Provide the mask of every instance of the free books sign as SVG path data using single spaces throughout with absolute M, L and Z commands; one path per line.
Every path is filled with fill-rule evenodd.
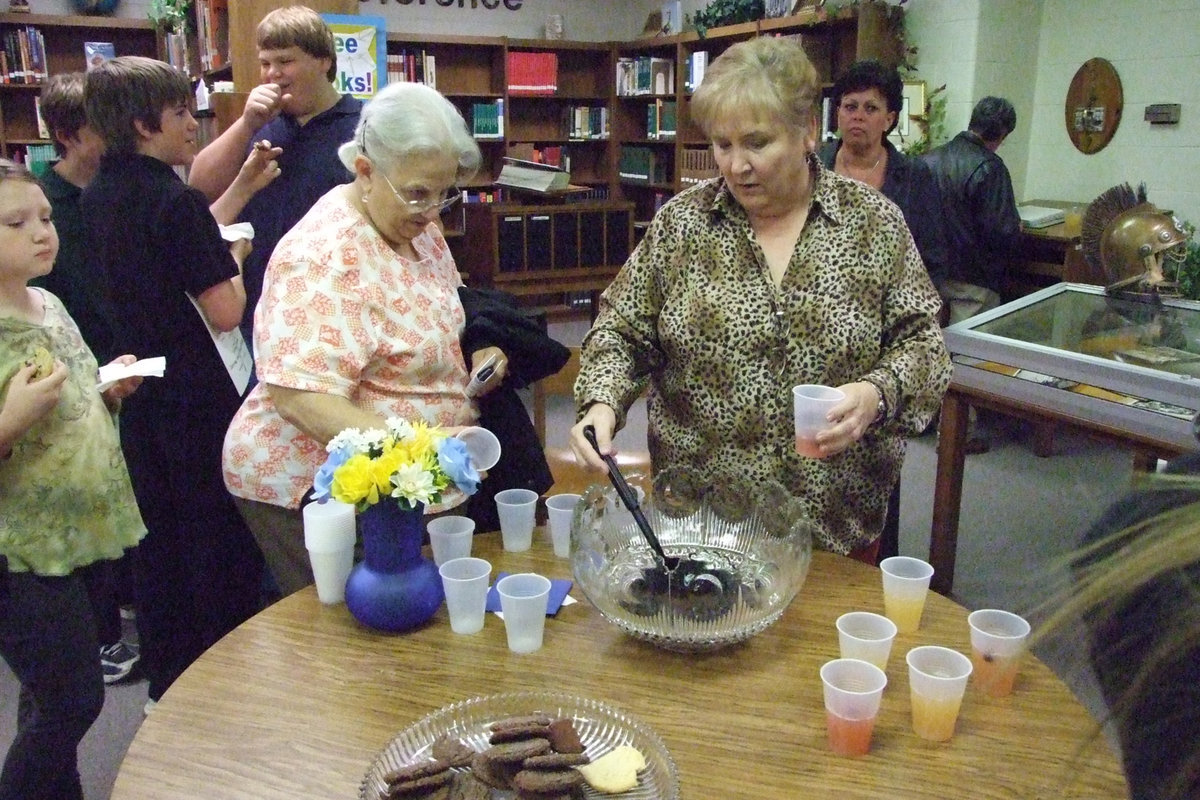
M 371 98 L 386 82 L 386 20 L 381 17 L 350 15 L 321 14 L 333 33 L 337 58 L 336 74 L 333 84 L 339 93 L 352 95 L 363 100 Z

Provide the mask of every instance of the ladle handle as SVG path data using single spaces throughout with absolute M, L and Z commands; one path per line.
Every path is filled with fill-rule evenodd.
M 678 559 L 668 559 L 653 531 L 640 508 L 636 492 L 628 484 L 625 480 L 612 456 L 602 454 L 596 439 L 594 427 L 589 425 L 584 427 L 583 434 L 589 443 L 605 462 L 607 466 L 609 478 L 623 503 L 633 516 L 635 521 L 647 542 L 664 564 L 669 565 Z

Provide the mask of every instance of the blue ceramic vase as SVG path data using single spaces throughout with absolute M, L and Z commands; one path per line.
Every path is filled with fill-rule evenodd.
M 353 567 L 345 588 L 345 602 L 354 617 L 368 627 L 387 632 L 401 632 L 423 624 L 434 614 L 443 602 L 444 596 L 440 575 L 434 563 L 422 556 L 423 524 L 423 505 L 411 511 L 401 509 L 395 502 L 385 499 L 358 515 L 359 531 L 363 540 L 364 559 Z

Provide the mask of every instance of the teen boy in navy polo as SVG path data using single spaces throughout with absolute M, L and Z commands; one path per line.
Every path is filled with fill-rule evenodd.
M 242 327 L 248 342 L 268 260 L 276 244 L 327 191 L 353 177 L 337 157 L 338 146 L 353 139 L 362 102 L 348 95 L 339 95 L 332 83 L 337 71 L 333 33 L 318 13 L 304 6 L 290 6 L 269 12 L 260 23 L 256 31 L 261 84 L 252 90 L 240 118 L 196 156 L 188 181 L 213 200 L 228 187 L 253 144 L 261 141 L 283 149 L 279 159 L 281 177 L 249 201 L 239 219 L 250 222 L 255 230 L 254 249 L 245 262 L 243 272 L 247 301 Z
M 143 668 L 149 680 L 149 699 L 155 702 L 181 672 L 209 646 L 259 608 L 262 557 L 221 481 L 222 437 L 241 400 L 200 314 L 187 297 L 194 297 L 205 318 L 218 330 L 235 330 L 241 319 L 245 300 L 237 261 L 223 240 L 206 198 L 183 183 L 172 167 L 192 162 L 198 125 L 189 110 L 190 81 L 171 65 L 143 57 L 119 57 L 86 74 L 85 107 L 89 124 L 104 139 L 107 147 L 96 176 L 81 195 L 90 246 L 109 277 L 116 327 L 116 348 L 142 357 L 166 356 L 165 377 L 148 379 L 122 410 L 122 446 L 148 534 L 134 554 L 133 570 Z

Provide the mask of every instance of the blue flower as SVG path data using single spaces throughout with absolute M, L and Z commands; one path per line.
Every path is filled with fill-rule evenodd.
M 331 488 L 335 472 L 349 457 L 351 453 L 346 449 L 336 449 L 330 453 L 325 463 L 319 467 L 313 481 L 314 490 L 313 498 L 320 502 L 324 502 L 330 498 Z
M 460 440 L 452 437 L 442 440 L 438 452 L 438 458 L 439 466 L 461 491 L 468 495 L 472 495 L 478 490 L 481 478 L 478 472 L 473 466 L 465 444 Z

